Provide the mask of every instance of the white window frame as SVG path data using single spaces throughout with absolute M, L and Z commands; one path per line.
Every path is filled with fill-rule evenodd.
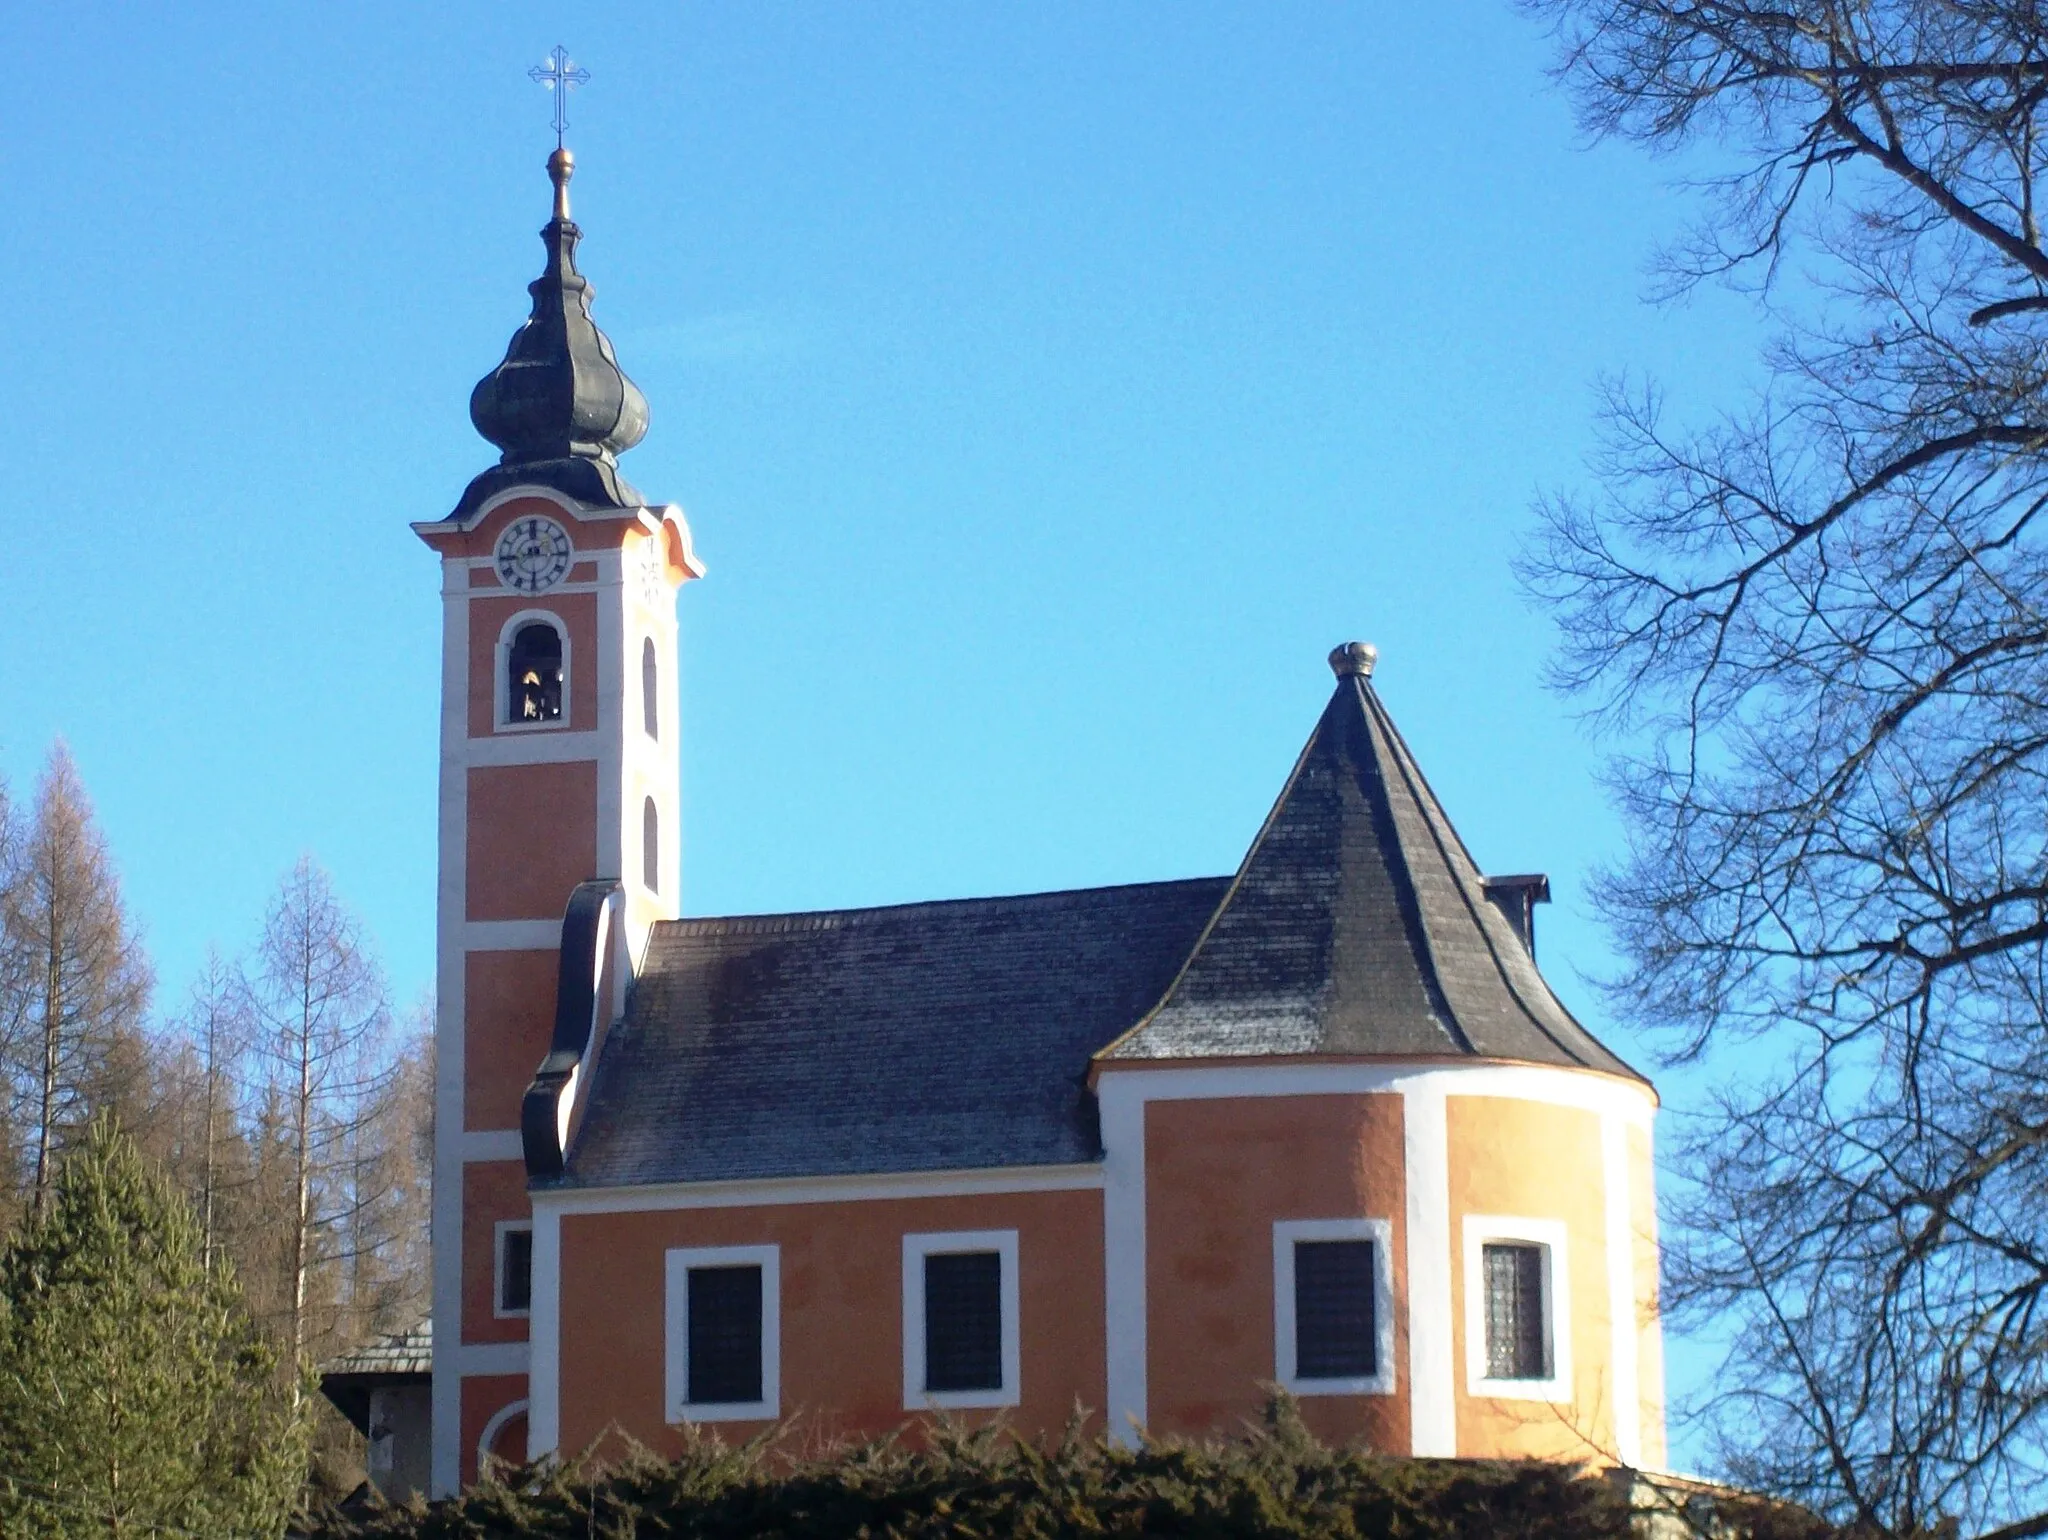
M 1390 1395 L 1396 1386 L 1391 1220 L 1355 1218 L 1340 1219 L 1279 1221 L 1273 1225 L 1275 1358 L 1275 1380 L 1293 1395 Z M 1298 1357 L 1295 1280 L 1295 1244 L 1304 1241 L 1337 1241 L 1364 1240 L 1372 1242 L 1376 1373 L 1370 1376 L 1302 1378 L 1295 1373 Z
M 780 1365 L 779 1246 L 771 1244 L 669 1249 L 665 1256 L 665 1419 L 672 1424 L 733 1420 L 774 1420 L 780 1416 Z M 688 1400 L 688 1272 L 693 1268 L 724 1267 L 758 1265 L 762 1276 L 761 1365 L 762 1399 L 753 1402 L 693 1403 Z
M 1463 1221 L 1465 1318 L 1469 1394 L 1476 1397 L 1567 1402 L 1572 1401 L 1572 1322 L 1566 1225 L 1562 1221 L 1513 1216 L 1467 1215 Z M 1483 1254 L 1488 1243 L 1535 1245 L 1542 1249 L 1545 1350 L 1551 1373 L 1546 1379 L 1496 1379 L 1488 1376 Z
M 903 1353 L 903 1403 L 905 1410 L 994 1408 L 1017 1406 L 1021 1395 L 1021 1334 L 1018 1231 L 1010 1230 L 911 1233 L 903 1236 L 902 1329 Z M 924 1278 L 924 1258 L 933 1255 L 990 1252 L 998 1254 L 1001 1326 L 1001 1387 L 990 1390 L 932 1392 L 926 1391 L 926 1320 Z
M 530 1219 L 498 1221 L 494 1228 L 493 1249 L 493 1316 L 498 1319 L 530 1319 L 532 1309 L 509 1309 L 504 1307 L 506 1268 L 506 1236 L 514 1232 L 523 1232 L 531 1236 L 534 1227 Z M 529 1301 L 531 1298 L 531 1251 L 529 1251 Z
M 516 612 L 503 623 L 493 656 L 493 731 L 498 732 L 558 731 L 568 729 L 572 721 L 572 645 L 569 627 L 561 615 L 549 610 L 527 609 Z M 513 639 L 519 629 L 534 622 L 549 624 L 560 637 L 562 649 L 562 677 L 561 712 L 557 719 L 530 722 L 510 720 L 509 657 Z

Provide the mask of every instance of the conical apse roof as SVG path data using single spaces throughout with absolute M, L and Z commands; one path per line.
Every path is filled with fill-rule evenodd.
M 1641 1077 L 1588 1033 L 1552 994 L 1516 928 L 1486 895 L 1486 885 L 1370 684 L 1372 650 L 1353 643 L 1332 656 L 1338 686 L 1209 925 L 1159 1005 L 1098 1057 L 1105 1061 L 1313 1055 L 1483 1058 L 1560 1065 Z

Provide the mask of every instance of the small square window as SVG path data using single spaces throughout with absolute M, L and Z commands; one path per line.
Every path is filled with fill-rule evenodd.
M 496 1226 L 495 1287 L 494 1313 L 500 1317 L 518 1317 L 530 1315 L 531 1306 L 533 1245 L 530 1221 L 506 1221 Z
M 764 1420 L 779 1416 L 779 1251 L 774 1245 L 675 1249 L 667 1253 L 667 1409 L 669 1421 Z
M 1275 1378 L 1289 1391 L 1299 1395 L 1390 1394 L 1395 1386 L 1391 1257 L 1392 1222 L 1380 1218 L 1282 1221 L 1274 1225 Z
M 1020 1342 L 1017 1234 L 1016 1230 L 905 1235 L 903 1245 L 904 1404 L 907 1409 L 1016 1406 L 1019 1400 Z

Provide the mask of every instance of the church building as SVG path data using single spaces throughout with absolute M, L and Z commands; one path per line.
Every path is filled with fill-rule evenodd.
M 615 1427 L 655 1451 L 675 1450 L 691 1424 L 739 1441 L 786 1417 L 820 1437 L 877 1435 L 938 1413 L 1057 1433 L 1078 1403 L 1112 1437 L 1233 1431 L 1282 1385 L 1319 1435 L 1399 1455 L 1551 1457 L 1657 1467 L 1664 1449 L 1650 1084 L 1576 1022 L 1536 970 L 1533 919 L 1545 878 L 1482 875 L 1376 693 L 1371 646 L 1338 646 L 1330 697 L 1236 872 L 1208 878 L 819 912 L 681 917 L 677 592 L 704 575 L 682 510 L 636 491 L 618 464 L 648 429 L 648 406 L 593 322 L 568 201 L 573 158 L 559 149 L 532 313 L 470 399 L 475 427 L 502 452 L 439 520 L 413 526 L 440 560 L 443 621 L 430 1484 L 438 1495 L 473 1479 L 485 1458 L 571 1457 Z M 426 1343 L 397 1357 L 425 1411 Z

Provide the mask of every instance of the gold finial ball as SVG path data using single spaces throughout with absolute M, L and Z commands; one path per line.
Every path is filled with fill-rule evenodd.
M 549 174 L 555 190 L 554 203 L 554 218 L 566 221 L 570 218 L 568 192 L 568 184 L 574 172 L 575 164 L 573 153 L 566 148 L 559 147 L 551 153 L 547 163 Z
M 1329 654 L 1328 661 L 1338 680 L 1349 678 L 1370 679 L 1377 659 L 1377 649 L 1372 644 L 1354 641 L 1340 645 Z

